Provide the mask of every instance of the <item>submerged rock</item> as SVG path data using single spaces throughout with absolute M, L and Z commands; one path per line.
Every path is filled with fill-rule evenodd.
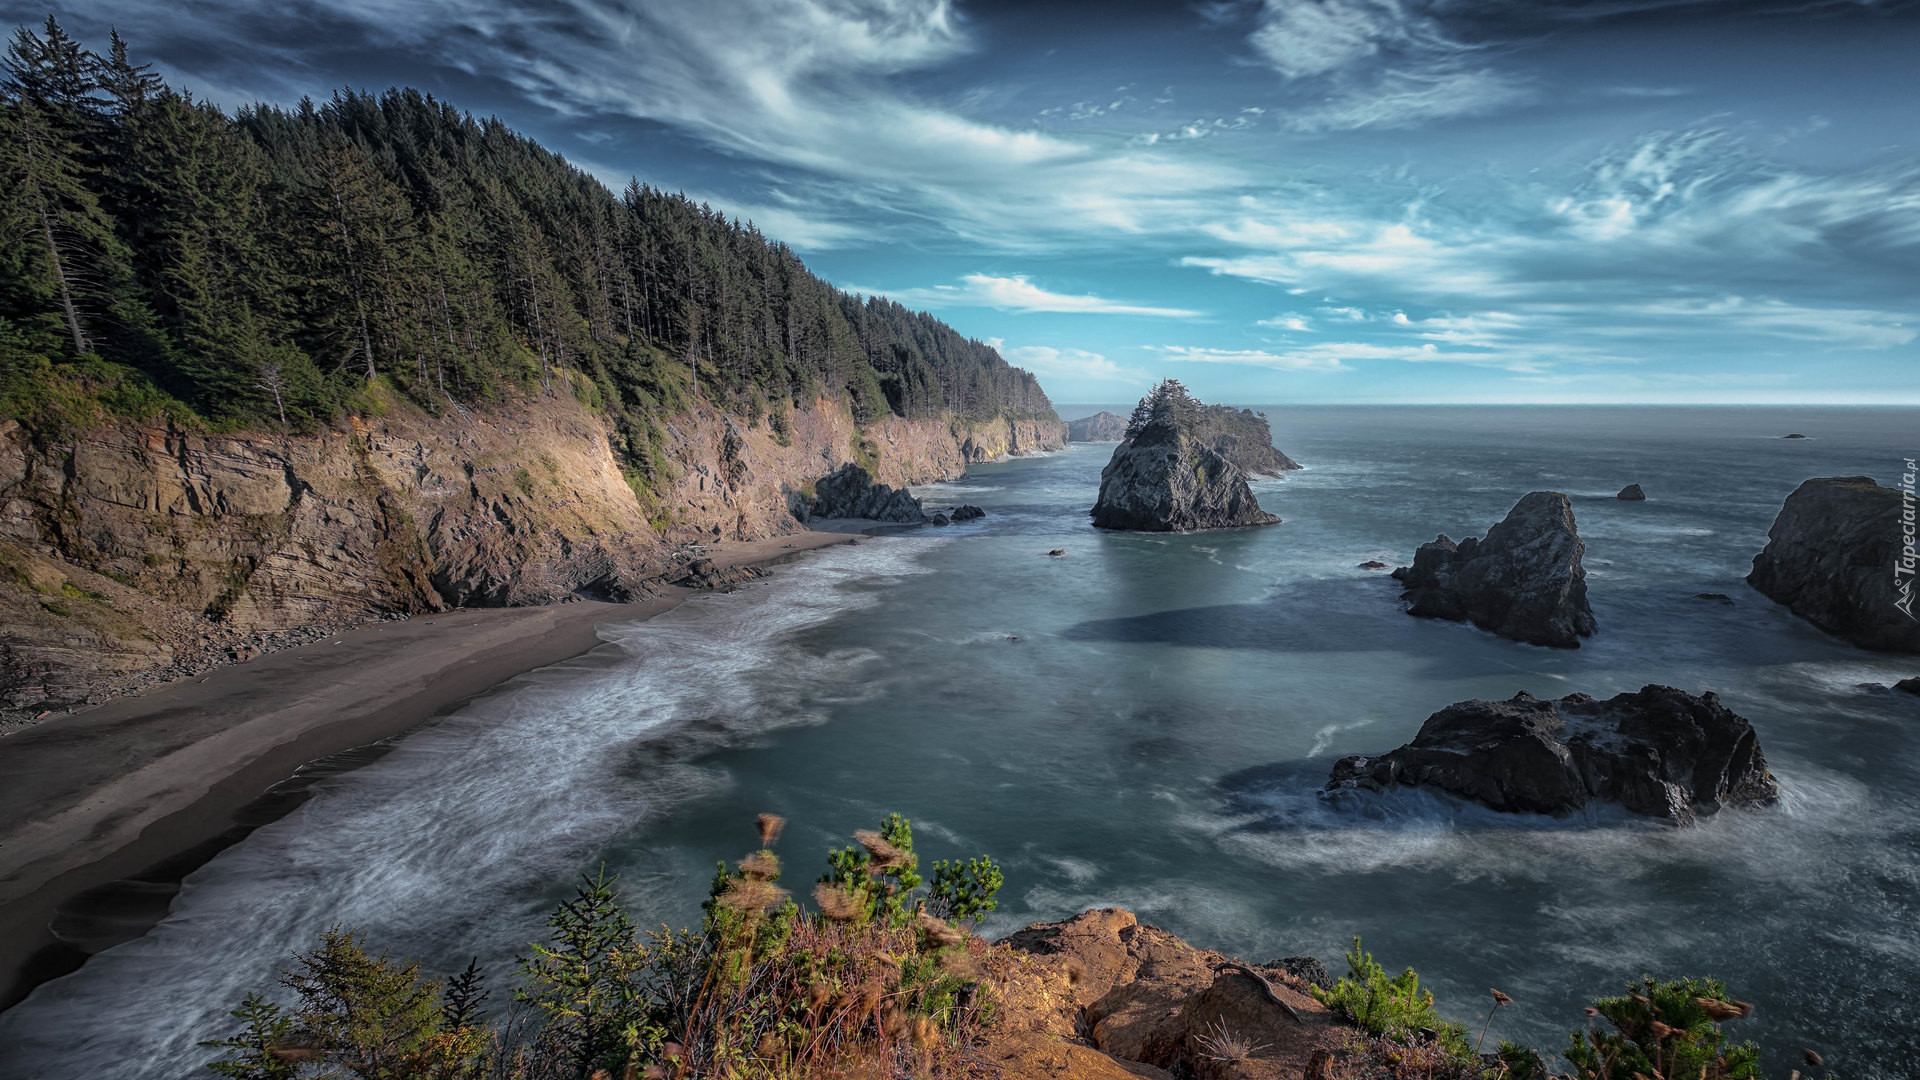
M 1131 438 L 1116 448 L 1102 475 L 1099 493 L 1091 514 L 1094 526 L 1106 529 L 1175 532 L 1272 524 L 1280 519 L 1261 510 L 1247 483 L 1247 472 L 1213 444 L 1226 439 L 1228 452 L 1239 446 L 1237 434 L 1223 433 L 1210 442 L 1200 436 L 1202 407 L 1175 380 L 1165 380 L 1135 411 L 1141 419 Z
M 1768 534 L 1769 540 L 1746 580 L 1754 588 L 1819 628 L 1867 649 L 1920 653 L 1920 621 L 1916 621 L 1913 605 L 1914 563 L 1902 549 L 1909 505 L 1899 489 L 1879 486 L 1870 476 L 1811 478 L 1789 495 Z
M 977 519 L 986 516 L 985 511 L 978 506 L 970 505 L 961 505 L 953 510 L 951 514 L 951 521 L 959 522 Z
M 1591 636 L 1597 628 L 1587 598 L 1582 558 L 1584 551 L 1567 497 L 1559 492 L 1535 491 L 1523 497 L 1483 540 L 1470 537 L 1456 545 L 1444 534 L 1417 550 L 1412 566 L 1396 570 L 1393 575 L 1407 586 L 1401 598 L 1410 601 L 1409 615 L 1465 621 L 1505 637 L 1532 644 L 1575 649 L 1581 636 Z
M 1068 422 L 1068 442 L 1119 442 L 1125 439 L 1128 422 L 1126 418 L 1107 411 L 1102 411 L 1091 416 Z
M 1735 602 L 1730 596 L 1721 593 L 1703 592 L 1694 594 L 1693 598 L 1707 601 L 1716 602 L 1726 606 L 1734 606 Z
M 1796 433 L 1792 433 L 1781 437 L 1784 439 L 1791 440 L 1802 440 L 1808 438 L 1804 434 Z
M 1616 498 L 1625 501 L 1644 501 L 1646 496 L 1641 486 L 1636 483 L 1628 485 L 1617 494 Z
M 1779 795 L 1750 722 L 1721 705 L 1715 693 L 1694 696 L 1668 686 L 1650 685 L 1601 702 L 1584 693 L 1546 701 L 1524 692 L 1505 702 L 1473 700 L 1454 704 L 1430 716 L 1412 742 L 1383 755 L 1346 757 L 1335 763 L 1325 792 L 1360 790 L 1379 792 L 1397 785 L 1433 788 L 1501 811 L 1561 815 L 1597 802 L 1617 803 L 1633 812 L 1684 824 L 1728 806 L 1765 805 Z
M 921 523 L 928 520 L 920 502 L 904 489 L 897 490 L 886 484 L 875 482 L 867 470 L 855 463 L 847 463 L 815 483 L 815 497 L 811 505 L 811 516 L 833 518 L 861 518 L 900 523 Z

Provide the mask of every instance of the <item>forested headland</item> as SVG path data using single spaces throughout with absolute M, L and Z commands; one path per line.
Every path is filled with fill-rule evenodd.
M 636 180 L 619 193 L 495 119 L 481 119 L 416 90 L 338 91 L 325 101 L 224 111 L 162 81 L 115 35 L 102 56 L 48 22 L 14 32 L 0 87 L 0 417 L 13 416 L 45 438 L 105 417 L 159 418 L 208 429 L 319 430 L 368 405 L 370 388 L 387 388 L 433 413 L 485 403 L 511 388 L 571 393 L 608 418 L 615 451 L 629 467 L 645 471 L 661 417 L 680 410 L 693 394 L 779 430 L 791 405 L 822 395 L 845 401 L 859 423 L 885 416 L 1054 417 L 1035 378 L 925 313 L 840 291 L 809 272 L 792 250 L 748 224 Z

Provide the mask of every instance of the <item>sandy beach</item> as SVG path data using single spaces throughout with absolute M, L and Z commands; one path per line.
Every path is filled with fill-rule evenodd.
M 457 610 L 377 623 L 16 731 L 0 741 L 0 986 L 0 1009 L 16 1003 L 40 982 L 71 970 L 93 952 L 138 935 L 164 914 L 180 879 L 247 832 L 297 806 L 305 794 L 282 784 L 305 764 L 337 755 L 332 772 L 377 758 L 379 744 L 445 714 L 519 674 L 576 656 L 597 646 L 601 623 L 652 618 L 697 593 L 673 586 L 662 596 L 627 605 L 585 601 L 538 607 Z M 774 564 L 807 551 L 855 539 L 864 527 L 823 523 L 820 530 L 745 542 L 714 543 L 705 554 L 719 567 Z

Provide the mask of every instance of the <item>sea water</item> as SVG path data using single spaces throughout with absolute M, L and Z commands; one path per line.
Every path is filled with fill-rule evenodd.
M 192 875 L 167 921 L 0 1014 L 0 1077 L 187 1077 L 213 1055 L 196 1042 L 232 1030 L 226 1011 L 334 924 L 445 974 L 478 957 L 504 1004 L 517 956 L 581 873 L 609 870 L 641 924 L 694 925 L 715 864 L 754 848 L 753 815 L 783 814 L 787 883 L 804 897 L 828 849 L 895 810 L 911 818 L 922 860 L 991 853 L 1007 875 L 988 935 L 1110 904 L 1250 962 L 1311 952 L 1334 969 L 1354 935 L 1390 969 L 1417 967 L 1445 1015 L 1478 1028 L 1496 987 L 1513 996 L 1490 1034 L 1540 1046 L 1552 1066 L 1586 1003 L 1642 973 L 1714 975 L 1758 1009 L 1732 1029 L 1763 1044 L 1770 1072 L 1784 1076 L 1808 1046 L 1849 1079 L 1910 1077 L 1920 1040 L 1920 698 L 1860 688 L 1920 674 L 1920 660 L 1865 652 L 1825 636 L 1742 583 L 1782 499 L 1808 476 L 1869 474 L 1886 483 L 1920 447 L 1920 412 L 1870 409 L 1268 408 L 1278 446 L 1308 468 L 1254 487 L 1280 526 L 1180 536 L 1097 533 L 1086 521 L 1110 445 L 975 467 L 964 481 L 920 489 L 932 502 L 982 505 L 983 521 L 874 539 L 811 556 L 733 594 L 702 597 L 648 623 L 610 622 L 597 652 L 514 681 L 361 770 L 326 781 L 316 797 Z M 1433 710 L 1463 699 L 1620 693 L 1651 682 L 1715 693 L 1754 724 L 1784 797 L 1768 810 L 1722 813 L 1686 830 L 1603 810 L 1562 820 L 1495 813 L 1420 792 L 1329 803 L 1316 795 L 1335 757 L 1401 745 Z M 1404 613 L 1396 584 L 1361 561 L 1403 565 L 1434 534 L 1481 535 L 1524 493 L 1539 488 L 1572 497 L 1599 633 L 1576 651 L 1538 648 Z M 1645 486 L 1645 503 L 1613 498 L 1629 482 Z

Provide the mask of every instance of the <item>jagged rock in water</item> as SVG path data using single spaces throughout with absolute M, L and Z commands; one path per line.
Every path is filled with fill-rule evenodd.
M 1387 564 L 1378 560 L 1368 560 L 1361 563 L 1357 564 L 1359 569 L 1374 570 L 1387 569 Z
M 1433 788 L 1505 812 L 1564 814 L 1597 802 L 1616 802 L 1632 812 L 1684 824 L 1728 806 L 1765 805 L 1779 795 L 1750 722 L 1721 705 L 1715 693 L 1693 696 L 1670 686 L 1652 685 L 1602 701 L 1582 693 L 1547 701 L 1522 692 L 1506 702 L 1474 700 L 1453 704 L 1429 717 L 1412 742 L 1383 755 L 1345 757 L 1335 764 L 1325 792 L 1348 790 L 1382 791 L 1397 785 Z
M 1111 412 L 1104 411 L 1068 423 L 1068 442 L 1118 442 L 1124 440 L 1127 426 L 1127 419 Z
M 1531 644 L 1576 648 L 1580 637 L 1594 634 L 1595 621 L 1587 599 L 1582 558 L 1584 551 L 1566 495 L 1538 490 L 1523 497 L 1500 523 L 1492 527 L 1484 540 L 1469 538 L 1456 545 L 1444 534 L 1417 550 L 1412 566 L 1396 570 L 1393 575 L 1407 586 L 1402 598 L 1411 602 L 1410 615 L 1471 622 L 1496 634 Z
M 951 514 L 951 521 L 959 522 L 978 519 L 986 516 L 985 511 L 977 506 L 967 504 L 955 508 Z
M 815 496 L 811 509 L 811 516 L 833 518 L 860 518 L 899 523 L 924 523 L 927 519 L 920 502 L 904 489 L 897 490 L 886 484 L 875 482 L 866 469 L 854 463 L 847 463 L 815 484 Z
M 1920 621 L 1915 621 L 1913 558 L 1903 548 L 1903 528 L 1912 529 L 1911 507 L 1899 489 L 1879 486 L 1870 476 L 1811 478 L 1789 495 L 1769 532 L 1769 540 L 1746 580 L 1754 588 L 1820 628 L 1866 649 L 1920 653 Z
M 950 524 L 950 520 L 945 513 L 936 512 L 930 516 L 928 520 L 931 525 L 938 526 L 946 526 Z
M 1101 475 L 1101 486 L 1091 514 L 1094 526 L 1106 529 L 1182 532 L 1277 523 L 1278 517 L 1261 510 L 1247 483 L 1247 472 L 1214 445 L 1225 439 L 1225 450 L 1234 451 L 1240 436 L 1229 432 L 1213 432 L 1201 423 L 1207 408 L 1194 401 L 1178 383 L 1168 379 L 1142 402 L 1140 415 L 1151 411 L 1151 417 L 1137 427 L 1131 439 L 1118 445 Z
M 1892 690 L 1920 696 L 1920 677 L 1912 677 L 1895 682 L 1892 686 Z
M 1302 466 L 1274 447 L 1269 423 L 1262 414 L 1225 405 L 1200 406 L 1193 423 L 1195 437 L 1251 476 L 1279 476 L 1288 471 L 1300 470 Z
M 1625 501 L 1644 501 L 1646 496 L 1642 488 L 1638 483 L 1628 485 L 1617 494 L 1616 498 Z

